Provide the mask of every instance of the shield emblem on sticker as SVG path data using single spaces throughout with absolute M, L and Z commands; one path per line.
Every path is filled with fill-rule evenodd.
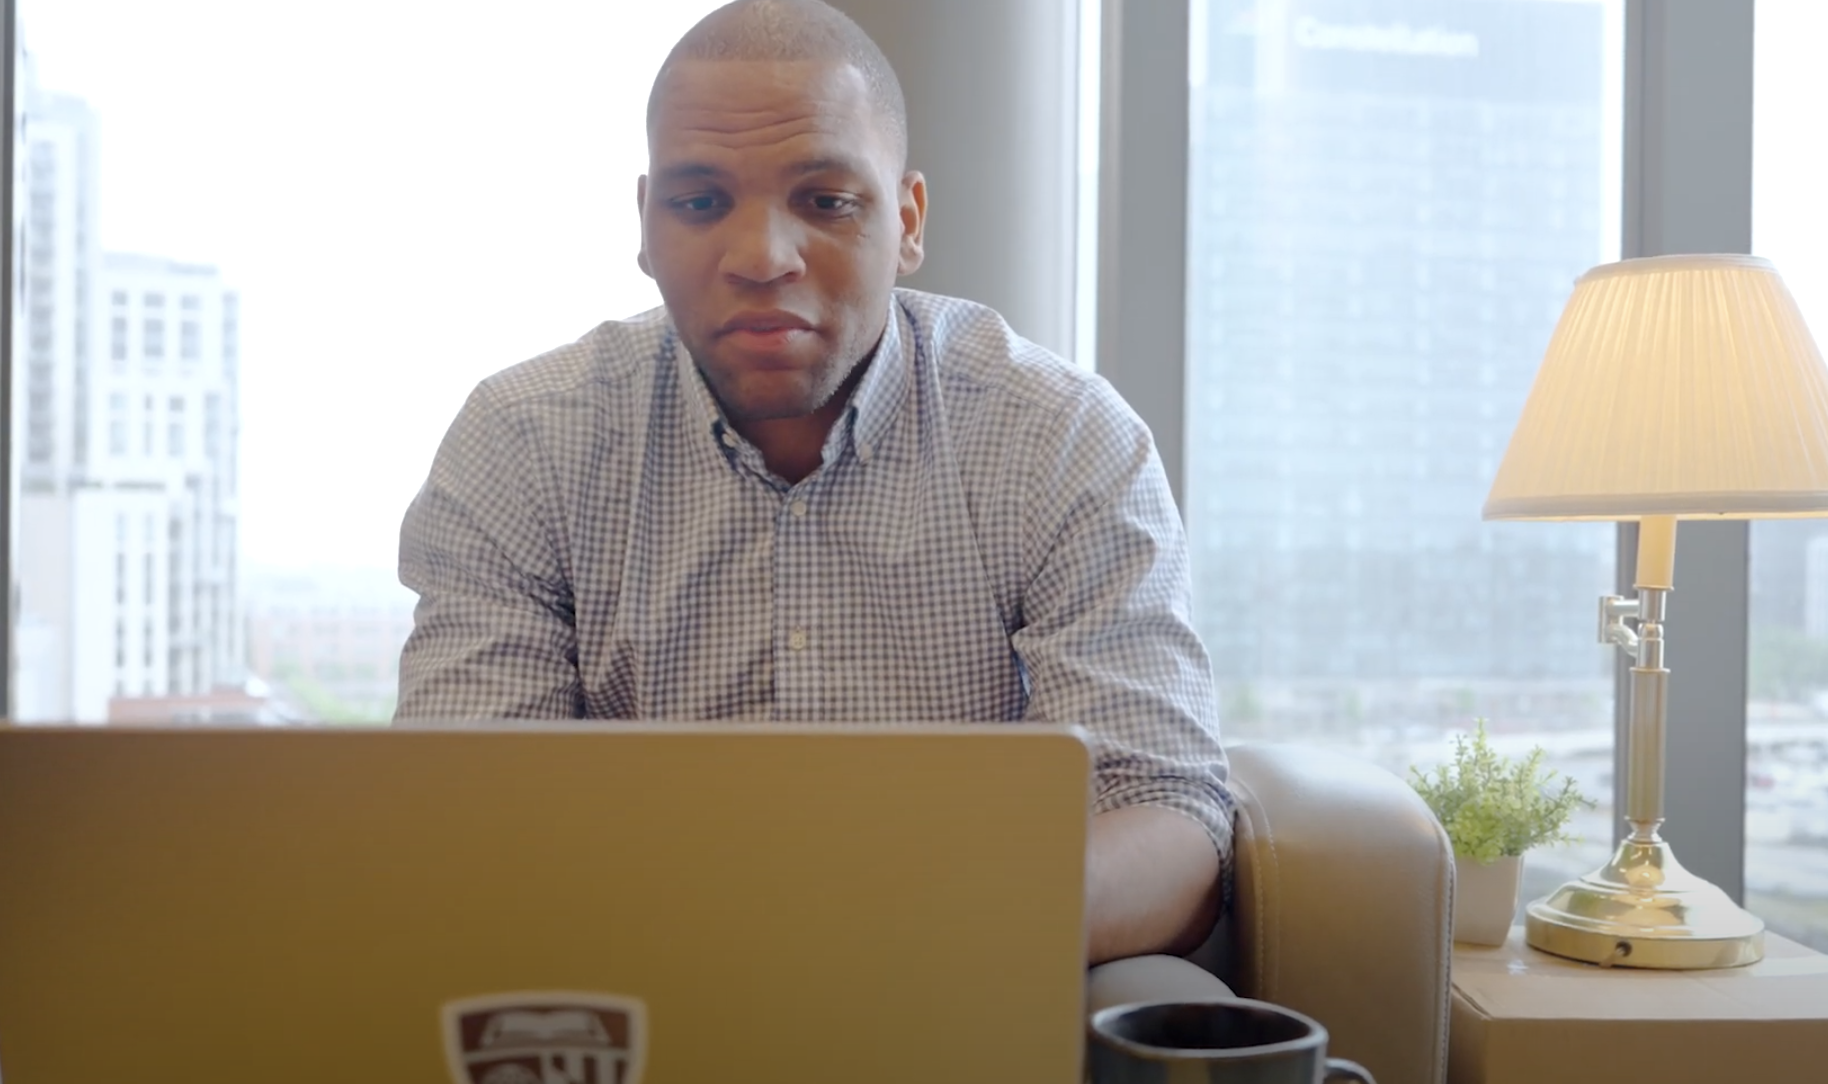
M 646 1009 L 641 999 L 621 995 L 581 992 L 518 992 L 469 998 L 444 1004 L 442 1014 L 446 1058 L 453 1084 L 640 1084 L 646 1046 Z

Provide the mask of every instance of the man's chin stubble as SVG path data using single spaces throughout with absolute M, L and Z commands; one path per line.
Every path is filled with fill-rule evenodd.
M 732 421 L 741 423 L 791 420 L 811 416 L 828 406 L 836 396 L 846 390 L 849 372 L 845 378 L 821 380 L 817 389 L 801 394 L 785 394 L 778 396 L 745 396 L 720 390 L 718 383 L 710 378 L 701 365 L 699 370 L 710 390 L 727 417 Z

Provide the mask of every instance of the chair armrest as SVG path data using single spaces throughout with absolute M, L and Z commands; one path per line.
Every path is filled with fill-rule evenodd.
M 1437 1084 L 1444 1079 L 1450 984 L 1453 866 L 1451 846 L 1435 817 L 1407 783 L 1381 768 L 1340 753 L 1300 746 L 1242 743 L 1229 748 L 1232 787 L 1238 803 L 1232 907 L 1219 932 L 1197 958 L 1243 995 L 1279 1003 L 1317 1018 L 1330 1032 L 1329 1052 L 1361 1062 L 1384 1084 Z

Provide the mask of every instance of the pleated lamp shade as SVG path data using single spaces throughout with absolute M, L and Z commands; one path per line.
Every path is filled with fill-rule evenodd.
M 1741 255 L 1694 255 L 1634 259 L 1595 267 L 1580 278 L 1561 317 L 1483 509 L 1486 519 L 1635 520 L 1646 516 L 1768 518 L 1828 515 L 1828 371 L 1794 301 L 1769 261 Z

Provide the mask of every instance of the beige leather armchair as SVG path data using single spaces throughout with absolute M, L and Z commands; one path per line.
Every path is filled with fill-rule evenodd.
M 1237 994 L 1282 1004 L 1318 1019 L 1330 1032 L 1329 1054 L 1361 1062 L 1383 1084 L 1439 1084 L 1445 1076 L 1450 978 L 1453 869 L 1451 847 L 1442 828 L 1404 779 L 1344 754 L 1292 745 L 1242 743 L 1228 748 L 1238 809 L 1235 840 L 1236 874 L 1231 912 L 1194 959 L 1225 981 Z
M 1445 1076 L 1451 946 L 1452 855 L 1444 831 L 1405 781 L 1355 758 L 1311 747 L 1244 743 L 1229 749 L 1237 805 L 1233 906 L 1205 945 L 1187 961 L 1159 956 L 1117 961 L 1093 970 L 1088 983 L 1089 1009 L 1135 1001 L 1195 999 L 1227 996 L 1214 974 L 1235 994 L 1285 1005 L 1319 1020 L 1329 1031 L 1329 1055 L 1357 1060 L 1382 1084 L 1440 1084 Z

